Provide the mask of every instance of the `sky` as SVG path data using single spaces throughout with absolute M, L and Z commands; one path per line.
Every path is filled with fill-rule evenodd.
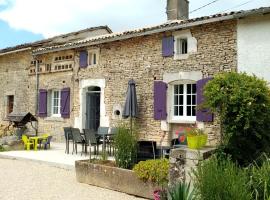
M 79 0 L 0 0 L 0 49 L 6 47 L 34 41 L 54 36 L 60 34 L 66 33 L 95 26 L 107 25 L 115 32 L 117 32 L 142 27 L 154 25 L 166 22 L 166 15 L 165 10 L 167 0 Z M 190 18 L 235 10 L 242 10 L 270 6 L 270 0 L 216 0 L 216 2 L 197 11 L 190 14 Z M 190 0 L 190 12 L 213 1 L 214 0 Z

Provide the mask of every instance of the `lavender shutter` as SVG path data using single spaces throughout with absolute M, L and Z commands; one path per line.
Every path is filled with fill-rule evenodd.
M 70 88 L 65 88 L 61 90 L 61 116 L 64 118 L 69 118 L 70 116 Z
M 80 68 L 86 68 L 88 65 L 88 52 L 86 51 L 81 51 L 80 54 L 79 60 L 79 64 Z
M 168 36 L 170 37 L 163 37 L 162 42 L 162 56 L 165 57 L 169 57 L 174 55 L 174 37 L 172 36 Z
M 47 117 L 47 90 L 43 89 L 40 89 L 39 92 L 39 117 Z
M 167 90 L 167 84 L 161 81 L 155 81 L 154 84 L 154 119 L 157 120 L 166 120 L 167 116 L 166 106 L 167 94 L 166 96 Z
M 204 101 L 203 89 L 207 82 L 212 79 L 210 76 L 209 78 L 205 78 L 198 81 L 197 82 L 196 86 L 197 88 L 197 106 L 200 106 Z M 210 112 L 209 109 L 201 109 L 199 107 L 196 113 L 196 117 L 197 121 L 204 122 L 212 122 L 213 120 L 213 113 Z

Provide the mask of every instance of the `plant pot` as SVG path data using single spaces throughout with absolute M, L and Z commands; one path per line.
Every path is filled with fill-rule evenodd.
M 200 144 L 202 148 L 203 147 L 207 144 L 208 135 L 204 134 L 199 136 L 202 138 L 201 139 L 200 143 L 202 144 Z
M 155 190 L 153 193 L 154 200 L 161 200 L 161 197 L 160 192 L 162 191 L 158 190 Z

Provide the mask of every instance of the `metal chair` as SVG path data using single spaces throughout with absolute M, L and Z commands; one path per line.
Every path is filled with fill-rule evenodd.
M 43 140 L 41 144 L 43 145 L 45 150 L 49 148 L 50 148 L 50 144 L 52 137 L 53 136 L 48 136 L 46 140 Z
M 110 155 L 114 155 L 115 153 L 114 138 L 115 136 L 118 132 L 118 128 L 114 127 L 112 127 L 110 131 L 110 134 L 107 139 L 108 141 L 109 149 L 109 153 Z
M 103 140 L 102 141 L 102 151 L 104 152 L 106 148 L 106 138 L 104 138 L 108 135 L 109 127 L 99 127 L 97 133 L 97 134 L 99 137 L 99 141 Z
M 65 153 L 69 154 L 69 141 L 72 141 L 73 147 L 73 153 L 74 151 L 74 144 L 73 137 L 71 129 L 71 127 L 66 127 L 62 128 L 64 129 L 64 134 L 66 142 L 66 146 Z
M 98 152 L 98 148 L 99 144 L 102 144 L 98 142 L 96 135 L 95 136 L 95 131 L 88 129 L 84 129 L 85 141 L 85 151 L 87 154 L 87 146 L 89 146 L 90 150 L 89 149 L 90 155 L 90 161 L 91 159 L 91 147 L 94 146 L 94 153 L 97 155 L 99 151 Z
M 84 150 L 85 141 L 82 136 L 81 137 L 80 130 L 77 128 L 71 128 L 71 132 L 72 132 L 73 139 L 75 146 L 75 151 L 77 155 L 77 144 L 81 144 L 82 145 L 82 149 L 81 156 Z M 73 152 L 72 153 L 73 155 Z

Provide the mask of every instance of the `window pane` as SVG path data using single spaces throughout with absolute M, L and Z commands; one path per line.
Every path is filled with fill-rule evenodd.
M 178 85 L 175 85 L 174 88 L 174 94 L 178 94 Z
M 184 85 L 182 84 L 183 85 L 179 85 L 179 94 L 183 94 L 184 92 Z
M 187 94 L 191 94 L 191 84 L 187 84 Z
M 96 64 L 96 54 L 94 52 L 93 57 L 93 64 Z
M 196 94 L 196 84 L 192 84 L 192 93 L 195 94 Z
M 178 95 L 174 95 L 174 105 L 179 105 L 178 99 Z
M 192 95 L 192 105 L 196 105 L 196 95 Z
M 183 105 L 184 96 L 182 95 L 180 95 L 179 98 L 179 105 Z
M 187 116 L 191 116 L 192 113 L 191 108 L 192 110 L 191 106 L 187 106 Z
M 192 116 L 196 116 L 196 106 L 192 106 Z
M 191 105 L 191 95 L 187 95 L 187 105 Z
M 181 54 L 182 53 L 181 50 L 181 45 L 182 47 L 181 43 L 181 39 L 179 37 L 177 40 L 177 50 L 176 48 L 177 54 Z
M 174 106 L 174 115 L 177 116 L 178 116 L 178 106 Z
M 179 106 L 179 116 L 183 116 L 183 106 Z

